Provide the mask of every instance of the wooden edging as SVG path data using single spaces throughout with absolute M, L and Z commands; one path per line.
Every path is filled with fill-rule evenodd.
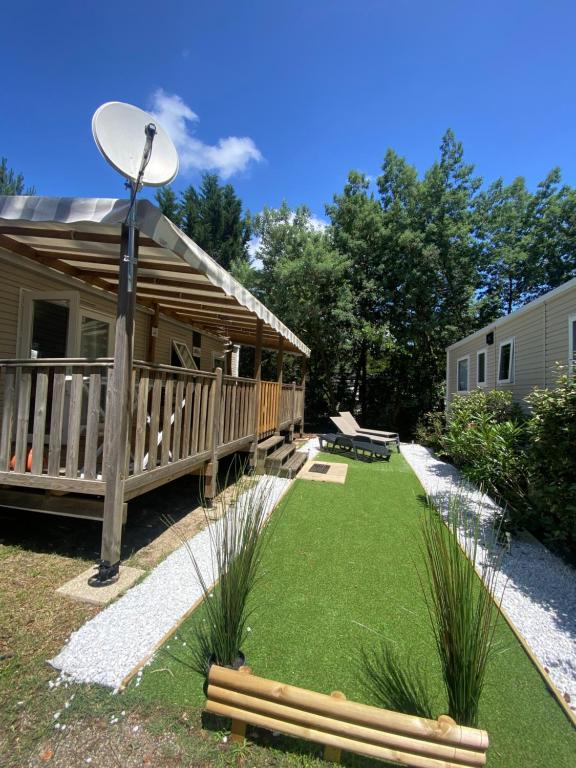
M 566 715 L 574 727 L 576 727 L 576 714 L 564 699 L 562 694 L 551 679 L 549 675 L 540 661 L 535 655 L 526 640 L 515 625 L 511 618 L 502 606 L 495 601 L 500 613 L 507 623 L 529 658 L 540 674 L 549 690 L 557 700 Z
M 178 620 L 171 629 L 170 628 L 155 645 L 151 652 L 144 657 L 123 679 L 118 687 L 118 692 L 122 693 L 136 674 L 142 669 L 164 644 L 180 627 L 201 604 L 205 598 L 202 594 L 183 615 Z M 288 491 L 292 484 L 292 480 L 290 480 L 286 487 L 278 498 L 273 508 L 270 512 L 267 519 L 268 520 Z M 216 581 L 213 586 L 217 585 Z
M 497 601 L 492 594 L 491 597 L 501 615 L 507 623 L 512 632 L 539 673 L 548 689 L 561 707 L 564 713 L 573 726 L 576 727 L 576 714 L 565 700 L 562 694 L 550 677 L 543 665 L 537 657 L 524 637 L 507 612 L 502 606 L 501 601 Z M 419 473 L 405 457 L 405 458 L 419 481 L 426 497 L 432 500 L 432 496 L 426 491 L 423 481 Z M 474 568 L 482 584 L 486 588 L 484 581 L 480 572 L 474 563 Z M 463 546 L 459 540 L 460 548 L 466 558 L 469 559 Z M 447 528 L 446 522 L 442 514 L 442 519 Z

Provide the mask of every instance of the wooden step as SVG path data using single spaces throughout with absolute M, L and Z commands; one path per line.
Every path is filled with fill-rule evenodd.
M 263 459 L 267 454 L 270 449 L 276 447 L 280 443 L 284 442 L 284 435 L 273 435 L 265 440 L 258 444 L 257 450 L 257 454 L 259 459 Z
M 265 460 L 265 469 L 277 469 L 283 465 L 294 453 L 296 448 L 294 444 L 285 444 L 277 450 L 267 456 Z
M 293 456 L 284 464 L 278 469 L 278 476 L 284 478 L 293 479 L 297 474 L 308 459 L 307 453 L 303 452 L 295 452 Z

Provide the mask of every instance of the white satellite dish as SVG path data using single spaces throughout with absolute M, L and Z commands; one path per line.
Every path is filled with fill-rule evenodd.
M 132 186 L 161 186 L 172 181 L 177 174 L 179 165 L 178 155 L 173 143 L 169 136 L 152 115 L 132 105 L 119 102 L 108 102 L 98 108 L 92 119 L 92 130 L 95 141 L 104 158 L 121 174 L 128 179 Z

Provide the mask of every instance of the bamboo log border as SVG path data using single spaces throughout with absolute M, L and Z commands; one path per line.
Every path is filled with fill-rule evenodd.
M 249 667 L 236 671 L 213 665 L 209 671 L 206 710 L 217 715 L 232 718 L 232 740 L 244 740 L 246 723 L 316 742 L 325 745 L 325 759 L 339 763 L 341 750 L 398 762 L 416 768 L 455 768 L 462 765 L 471 768 L 485 765 L 489 740 L 486 731 L 457 725 L 451 718 L 444 716 L 431 720 L 348 701 L 342 692 L 335 691 L 330 695 L 318 693 L 263 678 L 252 676 Z

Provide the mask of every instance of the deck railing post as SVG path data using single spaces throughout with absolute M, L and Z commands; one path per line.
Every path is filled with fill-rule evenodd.
M 250 455 L 250 468 L 254 469 L 256 465 L 257 453 L 257 448 L 259 436 L 261 398 L 261 359 L 263 331 L 263 321 L 258 318 L 256 330 L 256 343 L 254 357 L 254 379 L 256 379 L 254 413 L 254 441 L 251 448 Z
M 218 460 L 218 453 L 217 449 L 220 444 L 220 415 L 222 391 L 222 368 L 218 367 L 216 370 L 216 378 L 212 381 L 209 416 L 207 421 L 208 427 L 211 431 L 210 444 L 212 455 L 211 459 L 206 468 L 205 475 L 205 479 L 204 496 L 208 506 L 212 506 L 212 500 L 216 494 L 217 490 Z

